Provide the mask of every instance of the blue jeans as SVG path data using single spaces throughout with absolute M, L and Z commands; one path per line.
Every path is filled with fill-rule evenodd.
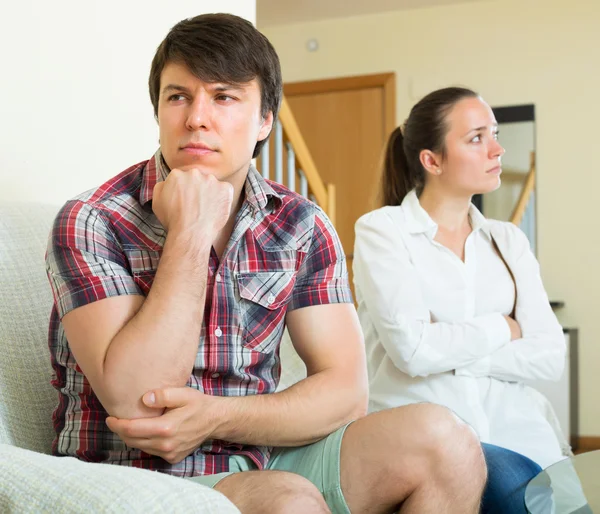
M 488 481 L 484 492 L 482 504 L 482 514 L 527 514 L 524 497 L 527 483 L 541 471 L 541 467 L 530 459 L 520 454 L 504 448 L 489 444 L 481 443 L 488 468 Z

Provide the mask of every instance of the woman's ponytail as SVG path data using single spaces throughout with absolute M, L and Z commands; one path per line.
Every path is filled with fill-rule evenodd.
M 404 139 L 401 127 L 397 127 L 391 134 L 388 140 L 384 155 L 383 164 L 380 195 L 380 202 L 383 206 L 390 205 L 400 205 L 405 197 L 415 185 L 411 180 L 408 164 L 404 149 Z

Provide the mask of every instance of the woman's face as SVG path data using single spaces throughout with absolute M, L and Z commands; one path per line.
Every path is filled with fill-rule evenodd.
M 446 121 L 448 128 L 448 132 L 445 139 L 445 156 L 441 158 L 441 172 L 438 178 L 444 187 L 456 194 L 473 195 L 493 191 L 500 186 L 501 158 L 505 151 L 498 142 L 498 126 L 494 115 L 488 104 L 479 97 L 473 97 L 464 99 L 455 104 L 447 116 Z

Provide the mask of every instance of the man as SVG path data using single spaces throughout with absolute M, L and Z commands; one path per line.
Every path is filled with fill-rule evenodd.
M 281 103 L 282 83 L 278 57 L 269 42 L 249 22 L 228 14 L 200 15 L 176 24 L 158 48 L 151 67 L 149 89 L 160 132 L 160 148 L 151 159 L 131 167 L 103 185 L 66 203 L 56 218 L 48 247 L 47 268 L 55 299 L 50 328 L 50 346 L 60 400 L 54 419 L 58 436 L 53 449 L 56 454 L 158 470 L 211 485 L 231 499 L 242 512 L 408 512 L 477 513 L 487 472 L 481 449 L 472 430 L 443 407 L 419 404 L 366 416 L 367 387 L 362 336 L 348 286 L 346 264 L 338 237 L 324 213 L 315 205 L 278 184 L 264 180 L 251 165 L 269 135 Z M 307 366 L 308 378 L 282 392 L 274 394 L 280 374 L 278 347 L 286 325 L 296 350 Z

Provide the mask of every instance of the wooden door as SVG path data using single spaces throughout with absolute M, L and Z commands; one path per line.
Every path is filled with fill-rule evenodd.
M 395 83 L 393 74 L 385 74 L 310 82 L 286 84 L 284 89 L 286 97 L 320 175 L 325 183 L 333 183 L 336 187 L 336 227 L 346 254 L 350 280 L 353 290 L 352 271 L 354 240 L 354 225 L 358 218 L 375 207 L 379 184 L 381 156 L 388 136 L 395 126 Z

